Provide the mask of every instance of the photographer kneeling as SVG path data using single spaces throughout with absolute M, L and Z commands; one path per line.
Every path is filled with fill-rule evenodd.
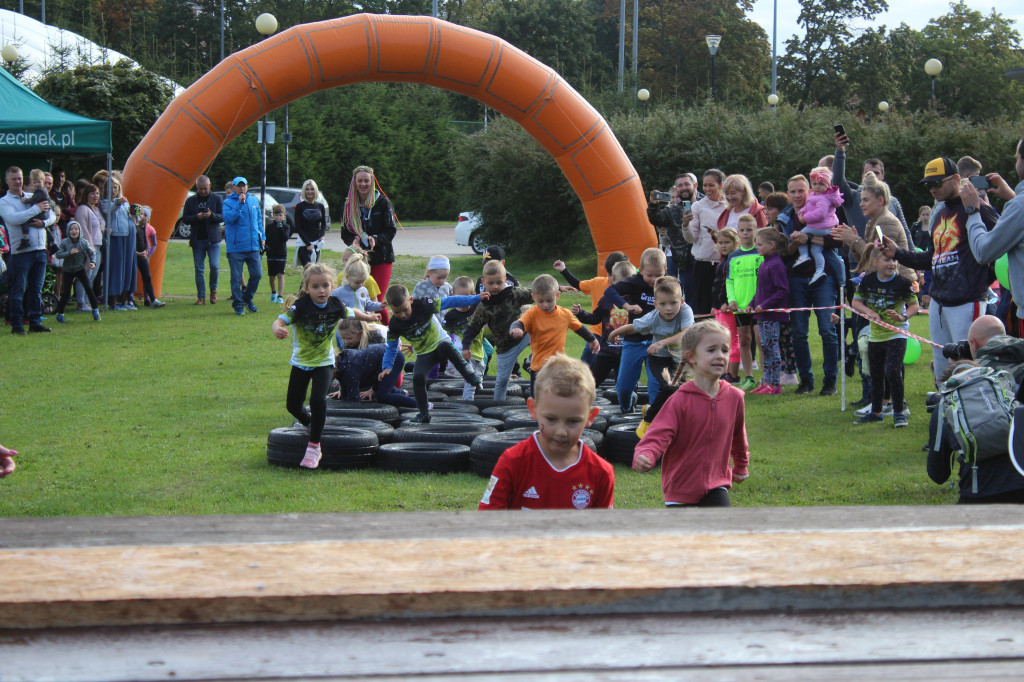
M 985 458 L 980 457 L 972 464 L 963 453 L 963 448 L 952 426 L 945 422 L 939 409 L 933 409 L 930 417 L 927 468 L 928 475 L 935 483 L 943 484 L 951 477 L 954 456 L 959 463 L 958 479 L 959 497 L 957 504 L 1024 504 L 1024 477 L 1017 470 L 1011 461 L 1007 443 L 1006 452 Z M 981 366 L 972 360 L 953 360 L 940 377 L 939 384 L 940 389 L 954 376 Z M 936 436 L 941 422 L 942 426 L 941 438 L 936 446 Z
M 980 366 L 1005 370 L 1012 375 L 1018 388 L 1024 380 L 1024 340 L 1007 335 L 1002 321 L 995 316 L 983 315 L 973 322 L 969 330 L 967 340 L 972 356 Z

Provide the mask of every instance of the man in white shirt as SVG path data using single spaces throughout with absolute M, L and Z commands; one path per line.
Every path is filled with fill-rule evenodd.
M 13 166 L 7 169 L 5 176 L 8 192 L 0 200 L 0 213 L 9 235 L 20 234 L 22 225 L 28 225 L 29 244 L 23 246 L 18 240 L 12 240 L 9 267 L 9 293 L 11 332 L 16 335 L 25 335 L 24 321 L 27 316 L 29 323 L 28 332 L 51 332 L 50 328 L 43 326 L 41 317 L 42 313 L 41 294 L 47 261 L 46 244 L 46 228 L 54 224 L 58 217 L 50 208 L 50 203 L 26 204 L 22 203 L 24 178 L 21 168 Z

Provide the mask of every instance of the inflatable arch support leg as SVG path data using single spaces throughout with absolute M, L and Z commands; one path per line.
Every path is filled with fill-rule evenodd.
M 124 192 L 134 202 L 151 205 L 159 243 L 150 268 L 159 296 L 166 245 L 185 198 L 196 177 L 208 169 L 224 145 L 269 112 L 313 92 L 355 83 L 383 81 L 421 83 L 467 95 L 515 120 L 554 157 L 582 203 L 601 262 L 608 252 L 622 250 L 637 264 L 642 250 L 658 243 L 646 216 L 646 202 L 639 177 L 604 118 L 553 70 L 496 36 L 428 17 L 361 14 L 317 23 L 296 26 L 228 57 L 172 101 L 129 158 L 124 173 Z

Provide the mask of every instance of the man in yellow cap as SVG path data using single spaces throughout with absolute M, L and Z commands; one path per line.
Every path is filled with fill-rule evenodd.
M 892 240 L 885 238 L 886 254 L 902 264 L 917 270 L 932 270 L 932 281 L 930 291 L 929 322 L 931 340 L 941 346 L 933 349 L 934 373 L 937 378 L 945 369 L 949 361 L 942 355 L 942 345 L 967 338 L 971 323 L 986 313 L 988 289 L 995 276 L 989 264 L 981 265 L 972 252 L 969 244 L 967 224 L 970 214 L 979 214 L 986 230 L 990 230 L 997 220 L 994 210 L 988 205 L 966 207 L 961 199 L 961 179 L 955 162 L 946 156 L 928 161 L 921 182 L 937 202 L 942 202 L 933 214 L 932 252 L 916 252 L 897 248 Z

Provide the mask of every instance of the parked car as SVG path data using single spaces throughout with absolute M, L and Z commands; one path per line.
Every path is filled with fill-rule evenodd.
M 276 204 L 280 204 L 285 207 L 287 215 L 291 217 L 294 223 L 294 208 L 302 199 L 302 188 L 293 188 L 273 186 L 266 186 L 267 197 L 264 210 L 266 219 L 272 219 L 272 207 Z M 189 239 L 191 231 L 191 226 L 183 222 L 180 214 L 171 238 Z M 328 216 L 327 230 L 330 231 L 329 205 L 321 191 L 317 198 L 317 202 L 323 205 Z M 258 187 L 249 186 L 249 194 L 260 201 L 262 196 Z M 221 191 L 211 192 L 224 200 L 225 192 Z M 192 196 L 194 192 L 190 191 L 188 196 Z
M 454 230 L 454 239 L 456 244 L 462 246 L 470 246 L 476 254 L 481 255 L 485 253 L 489 244 L 485 238 L 482 231 L 482 225 L 478 214 L 474 212 L 463 212 L 459 214 L 457 223 Z

